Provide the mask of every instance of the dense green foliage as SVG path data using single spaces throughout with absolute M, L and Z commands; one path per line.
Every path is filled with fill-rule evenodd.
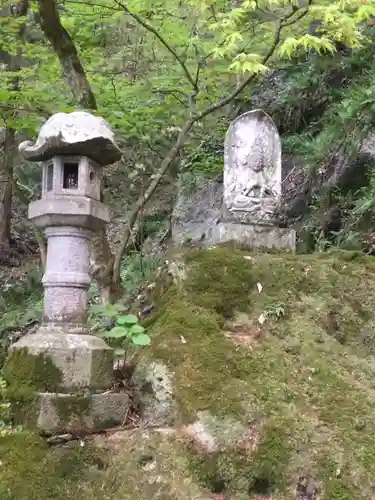
M 246 1 L 234 8 L 230 2 L 216 2 L 214 7 L 205 0 L 182 2 L 169 1 L 161 3 L 133 1 L 125 4 L 114 0 L 105 0 L 96 3 L 66 2 L 59 9 L 62 24 L 73 39 L 97 101 L 98 113 L 106 117 L 129 148 L 135 141 L 137 150 L 148 149 L 151 143 L 161 153 L 188 115 L 204 110 L 207 106 L 222 99 L 241 73 L 262 73 L 279 63 L 279 58 L 299 50 L 334 50 L 333 42 L 338 40 L 351 46 L 366 45 L 365 35 L 360 28 L 360 23 L 375 11 L 372 0 L 365 6 L 360 2 L 327 2 L 322 0 L 304 10 L 309 2 L 300 2 L 295 15 L 292 9 L 299 2 L 280 0 L 265 0 L 259 3 Z M 27 21 L 26 36 L 20 39 L 18 32 L 24 18 L 1 18 L 3 36 L 1 43 L 2 49 L 14 54 L 21 52 L 23 56 L 20 71 L 0 71 L 2 116 L 8 126 L 33 135 L 47 113 L 73 110 L 77 106 L 66 78 L 62 78 L 59 61 L 35 22 Z M 280 33 L 280 45 L 269 65 L 264 59 L 269 49 L 275 28 L 275 18 L 281 19 L 288 16 L 288 23 Z M 327 34 L 321 37 L 305 34 L 311 19 L 324 19 Z M 16 75 L 21 81 L 19 91 L 12 90 L 10 83 Z M 37 12 L 38 4 L 34 2 L 31 8 Z M 194 133 L 206 135 L 198 128 Z
M 2 65 L 0 73 L 0 111 L 4 125 L 33 137 L 46 117 L 57 111 L 70 111 L 84 105 L 98 108 L 91 110 L 105 117 L 114 129 L 124 153 L 123 165 L 127 168 L 126 181 L 143 192 L 160 162 L 180 134 L 185 162 L 178 162 L 193 171 L 210 175 L 222 169 L 221 143 L 232 112 L 243 99 L 250 107 L 253 93 L 267 91 L 263 79 L 280 70 L 286 75 L 282 88 L 272 95 L 271 114 L 285 134 L 284 148 L 303 157 L 306 167 L 321 173 L 324 161 L 337 150 L 338 142 L 345 140 L 345 154 L 352 154 L 372 126 L 372 58 L 373 28 L 366 28 L 366 22 L 375 11 L 375 1 L 320 1 L 270 0 L 236 2 L 199 0 L 158 2 L 103 0 L 99 2 L 65 2 L 56 6 L 59 20 L 76 49 L 94 98 L 90 103 L 81 101 L 68 60 L 68 51 L 45 39 L 50 18 L 38 2 L 30 2 L 29 15 L 16 17 L 3 13 L 0 18 L 2 33 L 1 50 L 11 56 L 11 64 Z M 27 198 L 35 196 L 36 175 L 27 167 L 15 164 L 16 179 L 27 189 Z M 311 21 L 322 21 L 318 31 L 310 31 Z M 195 123 L 188 127 L 189 137 L 181 130 L 190 119 Z M 232 94 L 237 85 L 245 90 L 240 96 Z M 344 46 L 348 49 L 345 55 L 340 48 Z M 128 206 L 134 199 L 128 195 Z M 367 193 L 359 198 L 368 200 Z M 175 156 L 175 164 L 182 158 Z

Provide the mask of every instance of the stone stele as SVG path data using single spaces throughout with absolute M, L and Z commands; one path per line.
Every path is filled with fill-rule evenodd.
M 43 161 L 43 175 L 42 198 L 29 205 L 29 216 L 39 228 L 44 229 L 48 240 L 46 268 L 43 278 L 44 294 L 44 312 L 42 324 L 36 333 L 26 335 L 11 347 L 8 366 L 13 366 L 13 384 L 16 379 L 21 389 L 31 386 L 38 390 L 36 401 L 34 424 L 43 432 L 75 432 L 112 425 L 121 424 L 128 407 L 129 399 L 127 393 L 112 393 L 113 377 L 113 351 L 102 338 L 90 334 L 87 325 L 89 277 L 89 261 L 90 243 L 94 230 L 103 226 L 108 220 L 108 209 L 100 201 L 100 167 L 121 159 L 121 152 L 114 141 L 114 136 L 105 120 L 82 111 L 69 114 L 59 113 L 51 117 L 43 126 L 35 144 L 26 141 L 20 145 L 20 150 L 27 159 L 34 161 Z M 27 380 L 22 381 L 22 371 L 17 360 L 23 358 L 27 366 L 38 368 L 38 373 L 28 372 Z M 54 380 L 48 380 L 48 373 L 54 373 Z M 72 183 L 65 183 L 71 175 Z
M 254 110 L 243 114 L 231 123 L 225 138 L 224 163 L 224 188 L 222 214 L 222 221 L 213 230 L 213 239 L 215 243 L 228 241 L 230 240 L 253 248 L 276 248 L 295 251 L 295 231 L 290 229 L 283 229 L 276 226 L 276 212 L 281 200 L 281 171 L 282 161 L 281 140 L 277 129 L 271 117 L 262 110 Z

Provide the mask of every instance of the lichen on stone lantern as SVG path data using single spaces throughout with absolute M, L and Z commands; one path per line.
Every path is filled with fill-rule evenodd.
M 128 399 L 126 395 L 109 392 L 113 382 L 113 351 L 102 338 L 90 334 L 87 325 L 88 303 L 88 292 L 90 284 L 89 265 L 90 246 L 93 232 L 109 221 L 108 207 L 101 203 L 100 168 L 119 160 L 121 154 L 109 125 L 105 120 L 82 111 L 67 113 L 56 113 L 42 127 L 36 142 L 24 142 L 19 147 L 21 153 L 28 161 L 43 162 L 42 197 L 29 205 L 29 217 L 37 227 L 44 229 L 48 240 L 46 267 L 43 278 L 44 294 L 44 311 L 42 324 L 36 333 L 26 335 L 11 347 L 10 356 L 25 352 L 32 356 L 42 357 L 52 364 L 59 374 L 54 393 L 39 393 L 37 426 L 45 432 L 65 431 L 75 427 L 76 431 L 91 425 L 96 418 L 101 425 L 106 419 L 114 423 L 122 419 Z M 58 410 L 78 394 L 85 393 L 85 415 L 72 416 L 69 411 L 64 411 L 63 419 Z M 41 374 L 35 375 L 40 380 Z

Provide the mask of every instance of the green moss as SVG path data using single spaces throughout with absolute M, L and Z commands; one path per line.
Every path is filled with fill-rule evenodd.
M 245 353 L 240 354 L 233 344 L 224 338 L 220 326 L 223 322 L 215 312 L 210 312 L 192 304 L 187 300 L 175 300 L 170 303 L 165 313 L 160 316 L 153 326 L 153 331 L 160 334 L 152 350 L 153 355 L 165 362 L 175 371 L 179 390 L 176 395 L 181 404 L 183 416 L 190 420 L 200 410 L 209 409 L 213 406 L 220 408 L 225 414 L 241 412 L 241 395 L 232 390 L 232 377 L 241 377 L 244 373 L 253 374 L 261 368 L 257 361 L 249 363 Z M 181 335 L 189 347 L 189 356 L 181 344 Z M 198 383 L 203 369 L 205 373 L 205 384 Z M 219 386 L 223 394 L 218 397 L 217 390 Z M 173 332 L 172 337 L 167 332 Z M 226 387 L 229 382 L 231 387 Z M 193 355 L 190 349 L 194 351 Z
M 236 310 L 246 309 L 249 302 L 249 296 L 254 285 L 254 275 L 251 261 L 244 259 L 244 254 L 239 251 L 234 251 L 229 248 L 223 247 L 214 251 L 202 252 L 198 250 L 187 253 L 186 259 L 186 263 L 189 267 L 189 273 L 185 285 L 185 289 L 190 295 L 191 301 L 200 306 L 216 312 L 225 318 L 230 318 Z
M 231 451 L 223 452 L 207 455 L 197 452 L 192 449 L 186 451 L 188 455 L 190 472 L 199 484 L 213 493 L 220 494 L 220 493 L 231 494 L 235 492 L 239 484 L 249 490 L 251 486 L 251 481 L 250 477 L 252 464 L 251 456 L 243 452 L 240 453 Z
M 286 489 L 287 476 L 285 473 L 288 467 L 289 461 L 291 454 L 291 447 L 289 443 L 288 426 L 288 422 L 279 422 L 278 425 L 268 423 L 263 431 L 264 437 L 258 449 L 253 456 L 253 466 L 251 472 L 251 480 L 250 489 L 256 494 L 257 484 L 261 483 L 268 484 L 270 488 L 277 488 L 280 492 Z
M 53 400 L 53 404 L 56 410 L 57 414 L 63 423 L 69 424 L 73 420 L 78 421 L 83 423 L 90 410 L 92 402 L 92 395 L 84 395 L 76 394 L 73 395 L 57 397 Z
M 214 493 L 225 493 L 231 496 L 237 493 L 245 493 L 249 495 L 270 494 L 276 491 L 281 492 L 286 491 L 288 478 L 285 474 L 290 456 L 290 449 L 287 435 L 281 426 L 268 425 L 263 429 L 264 437 L 255 452 L 248 451 L 231 448 L 209 455 L 197 452 L 193 447 L 188 448 L 189 465 L 191 472 L 198 482 Z
M 338 463 L 333 459 L 327 456 L 319 458 L 320 475 L 324 490 L 324 498 L 328 500 L 351 500 L 355 498 L 363 498 L 358 487 L 351 484 L 347 472 L 342 470 Z
M 42 353 L 35 355 L 28 352 L 26 347 L 21 349 L 13 350 L 6 362 L 3 369 L 3 376 L 8 383 L 12 388 L 27 386 L 41 392 L 57 392 L 62 380 L 62 374 L 59 368 L 56 367 L 50 358 Z
M 61 500 L 68 498 L 73 499 L 77 497 L 79 483 L 82 479 L 95 478 L 99 479 L 102 473 L 96 468 L 105 466 L 106 455 L 88 443 L 82 449 L 77 442 L 63 448 L 50 448 L 44 440 L 32 433 L 23 432 L 0 438 L 1 473 L 0 478 L 0 498 L 6 500 L 50 500 L 54 498 Z
M 328 500 L 352 500 L 356 497 L 356 493 L 351 487 L 347 485 L 341 480 L 337 480 L 331 482 L 326 489 L 326 494 L 325 498 Z
M 375 260 L 341 252 L 320 255 L 294 256 L 280 253 L 268 254 L 228 248 L 218 248 L 210 250 L 188 251 L 181 265 L 187 277 L 176 283 L 162 276 L 162 297 L 156 297 L 155 313 L 146 322 L 152 341 L 150 348 L 143 350 L 144 356 L 165 362 L 174 372 L 175 395 L 180 409 L 180 424 L 197 420 L 197 411 L 206 410 L 225 423 L 229 414 L 240 427 L 251 430 L 260 428 L 260 440 L 248 448 L 228 447 L 211 456 L 184 448 L 190 472 L 203 490 L 226 494 L 237 500 L 259 496 L 293 497 L 297 479 L 311 471 L 322 485 L 324 498 L 331 500 L 363 499 L 375 496 L 373 436 L 375 431 L 375 397 L 373 387 L 375 367 L 366 331 L 373 331 L 375 320 L 373 301 L 375 294 Z M 60 414 L 66 419 L 72 414 L 84 414 L 87 408 L 85 398 L 72 399 L 68 405 L 58 403 Z M 146 472 L 137 468 L 134 483 L 140 498 L 150 498 L 156 493 L 139 478 Z M 112 476 L 108 476 L 105 484 L 90 488 L 107 500 L 117 492 L 118 483 L 113 487 Z M 278 304 L 283 306 L 284 316 L 269 314 L 262 326 L 258 320 L 262 313 L 272 311 Z M 182 465 L 173 477 L 189 475 Z M 175 498 L 167 486 L 163 492 L 168 500 Z M 25 390 L 34 389 L 34 385 L 22 384 Z M 96 498 L 82 493 L 80 498 Z M 118 477 L 120 483 L 130 478 Z
M 349 251 L 295 256 L 279 252 L 271 254 L 227 248 L 217 248 L 208 250 L 188 250 L 185 258 L 186 278 L 170 286 L 156 304 L 155 314 L 147 321 L 153 344 L 147 354 L 166 362 L 174 372 L 175 390 L 182 422 L 195 421 L 198 410 L 206 410 L 223 419 L 230 414 L 245 425 L 259 414 L 263 415 L 270 432 L 255 456 L 247 457 L 237 451 L 211 460 L 209 470 L 201 469 L 212 478 L 217 478 L 220 460 L 226 461 L 228 471 L 237 458 L 252 466 L 246 483 L 250 489 L 250 476 L 256 489 L 262 481 L 258 478 L 271 477 L 275 489 L 292 491 L 295 478 L 307 468 L 318 453 L 335 454 L 347 449 L 351 456 L 351 475 L 343 480 L 324 481 L 332 499 L 343 492 L 356 492 L 352 498 L 359 498 L 356 476 L 361 469 L 373 475 L 371 443 L 375 425 L 373 382 L 375 373 L 369 336 L 364 333 L 373 330 L 375 323 L 373 297 L 375 293 L 375 260 Z M 261 327 L 258 321 L 260 315 L 282 304 L 284 316 L 269 315 Z M 358 430 L 357 422 L 366 422 L 365 427 Z M 232 341 L 239 336 L 239 345 Z
M 27 348 L 12 351 L 5 364 L 2 371 L 2 375 L 8 385 L 6 393 L 7 397 L 11 404 L 11 412 L 15 423 L 33 427 L 36 422 L 38 407 L 38 392 L 57 392 L 62 380 L 62 376 L 61 372 L 53 363 L 51 359 L 43 354 L 35 355 L 29 353 Z

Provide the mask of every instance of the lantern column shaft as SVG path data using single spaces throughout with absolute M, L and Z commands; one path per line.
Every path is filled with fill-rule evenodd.
M 84 334 L 87 320 L 88 298 L 88 290 L 90 285 L 89 264 L 91 238 L 93 233 L 90 229 L 71 226 L 48 227 L 45 232 L 48 240 L 46 270 L 43 278 L 44 294 L 44 315 L 43 322 L 48 323 L 63 323 L 70 326 L 76 325 Z

